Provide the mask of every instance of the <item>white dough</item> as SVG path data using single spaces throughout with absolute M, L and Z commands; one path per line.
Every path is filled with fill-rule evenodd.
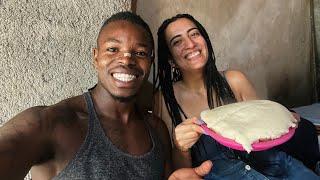
M 245 150 L 249 153 L 251 152 L 252 148 L 251 144 L 261 139 L 275 139 L 288 132 L 290 127 L 294 127 L 297 125 L 294 123 L 296 121 L 291 112 L 286 109 L 285 107 L 278 103 L 272 101 L 266 100 L 249 100 L 251 101 L 240 102 L 226 105 L 215 108 L 211 110 L 206 110 L 200 113 L 201 119 L 206 122 L 207 126 L 217 133 L 224 137 L 235 140 L 238 143 L 242 145 Z

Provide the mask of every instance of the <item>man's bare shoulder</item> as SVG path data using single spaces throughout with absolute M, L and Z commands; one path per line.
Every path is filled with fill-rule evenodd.
M 38 121 L 46 121 L 50 122 L 59 121 L 63 122 L 63 120 L 68 119 L 73 119 L 72 117 L 86 110 L 83 105 L 85 104 L 82 96 L 76 96 L 61 101 L 55 104 L 48 106 L 37 106 L 29 108 L 23 111 L 13 118 L 14 119 L 24 119 Z
M 70 98 L 50 106 L 39 106 L 28 108 L 11 119 L 3 125 L 0 129 L 0 177 L 21 177 L 25 175 L 32 165 L 46 163 L 49 159 L 53 159 L 57 154 L 56 149 L 57 139 L 55 138 L 59 132 L 63 132 L 62 130 L 74 123 L 79 115 L 85 110 L 83 97 L 79 96 Z M 15 164 L 14 168 L 7 166 L 9 164 Z M 21 173 L 13 173 L 13 171 L 19 172 Z M 10 178 L 14 180 L 18 178 Z
M 150 123 L 151 127 L 155 129 L 159 128 L 161 129 L 163 125 L 165 126 L 164 122 L 157 116 L 152 113 L 149 113 L 146 115 L 148 120 Z
M 69 98 L 61 101 L 56 104 L 48 106 L 37 106 L 29 108 L 25 110 L 18 114 L 7 122 L 4 126 L 13 127 L 22 129 L 26 131 L 38 131 L 38 133 L 43 132 L 49 132 L 53 130 L 57 124 L 63 124 L 67 125 L 75 121 L 80 116 L 86 112 L 85 104 L 84 100 L 82 96 L 74 96 L 76 97 Z
M 170 175 L 171 171 L 172 160 L 171 156 L 172 148 L 171 141 L 167 126 L 166 125 L 163 120 L 162 120 L 157 116 L 151 114 L 149 118 L 150 118 L 149 120 L 152 127 L 154 128 L 164 147 L 163 151 L 164 151 L 165 158 L 166 164 L 166 169 L 168 169 L 168 172 Z
M 83 96 L 81 95 L 62 100 L 61 102 L 60 102 L 51 106 L 46 107 L 43 111 L 44 117 L 42 117 L 53 123 L 59 123 L 66 124 L 66 125 L 77 121 L 78 119 L 82 119 L 83 116 L 86 116 L 87 112 L 86 104 Z
M 168 130 L 168 129 L 164 121 L 157 116 L 152 114 L 150 114 L 149 117 L 149 121 L 153 129 L 155 129 L 157 133 L 162 140 L 163 142 L 164 140 L 166 144 L 171 142 L 170 140 L 170 136 Z

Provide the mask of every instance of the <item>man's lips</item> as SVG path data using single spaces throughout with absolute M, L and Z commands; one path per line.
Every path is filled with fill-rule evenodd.
M 112 73 L 112 77 L 119 81 L 124 82 L 130 82 L 138 78 L 137 77 L 137 76 L 133 74 L 131 74 L 118 72 L 116 73 Z

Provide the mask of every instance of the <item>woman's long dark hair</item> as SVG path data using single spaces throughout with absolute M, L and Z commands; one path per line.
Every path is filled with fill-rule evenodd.
M 153 83 L 157 90 L 161 90 L 167 109 L 172 120 L 173 125 L 176 126 L 182 122 L 181 114 L 179 113 L 184 113 L 178 103 L 174 95 L 173 84 L 183 78 L 181 73 L 179 70 L 175 70 L 172 74 L 171 67 L 169 61 L 170 57 L 172 57 L 166 42 L 165 31 L 169 24 L 181 18 L 186 18 L 192 21 L 196 26 L 201 34 L 204 38 L 206 42 L 208 50 L 208 60 L 203 71 L 204 83 L 207 90 L 207 95 L 208 105 L 210 109 L 214 108 L 215 104 L 218 106 L 222 105 L 223 101 L 226 99 L 235 99 L 232 91 L 230 87 L 224 77 L 219 73 L 215 64 L 215 57 L 211 42 L 207 33 L 203 26 L 189 14 L 179 14 L 164 21 L 158 30 L 158 69 L 158 73 L 156 77 L 154 75 Z

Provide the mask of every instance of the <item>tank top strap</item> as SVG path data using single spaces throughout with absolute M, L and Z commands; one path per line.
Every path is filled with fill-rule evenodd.
M 96 120 L 96 115 L 95 113 L 93 101 L 91 95 L 89 91 L 88 91 L 84 93 L 84 95 L 86 103 L 89 116 L 88 121 L 90 122 L 88 123 L 89 127 L 88 126 L 89 130 L 91 126 L 92 127 L 94 122 L 93 122 L 95 118 Z
M 225 74 L 226 71 L 220 71 L 219 73 L 221 74 L 224 79 L 226 79 Z
M 91 135 L 95 136 L 99 136 L 104 137 L 105 135 L 105 134 L 100 124 L 100 122 L 97 115 L 95 110 L 93 101 L 92 97 L 90 93 L 90 91 L 88 91 L 84 93 L 84 96 L 86 101 L 89 118 L 88 119 L 88 136 L 92 136 Z
M 155 131 L 157 131 L 153 128 L 152 127 L 149 121 L 150 117 L 151 119 L 152 114 L 148 113 L 143 113 L 143 119 L 142 119 L 144 123 L 146 126 L 149 136 L 151 139 L 153 147 L 155 147 L 159 145 L 159 141 L 160 143 L 161 141 L 158 137 L 158 136 Z M 162 147 L 161 145 L 160 147 Z
M 223 102 L 221 103 L 226 104 L 235 103 L 236 101 L 235 97 L 227 97 L 226 97 L 222 99 Z M 222 71 L 219 72 L 226 83 L 229 84 L 227 79 L 225 75 L 226 71 L 226 70 Z M 233 91 L 232 94 L 234 96 Z
M 89 115 L 90 118 L 94 118 L 95 114 L 94 111 L 92 111 L 94 108 L 93 101 L 92 99 L 89 91 L 88 91 L 84 93 L 84 95 L 86 102 Z

